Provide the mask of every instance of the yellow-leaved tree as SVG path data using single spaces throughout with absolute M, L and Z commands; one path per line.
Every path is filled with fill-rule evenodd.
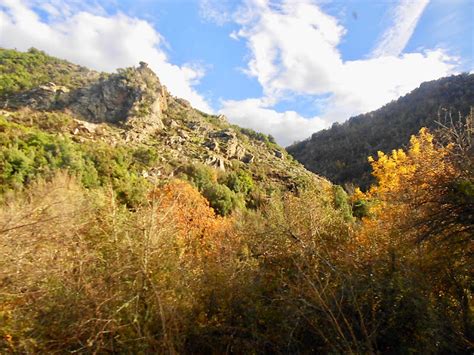
M 424 220 L 428 220 L 430 216 L 434 217 L 435 210 L 440 208 L 438 197 L 445 194 L 451 183 L 456 179 L 457 171 L 450 158 L 451 146 L 437 146 L 434 142 L 434 137 L 426 128 L 422 128 L 417 136 L 411 136 L 410 145 L 406 152 L 402 149 L 394 150 L 389 156 L 379 151 L 377 159 L 371 157 L 367 158 L 372 165 L 373 173 L 377 180 L 377 184 L 372 186 L 366 193 L 356 190 L 354 198 L 369 201 L 371 217 L 363 219 L 366 227 L 375 228 L 388 232 L 396 228 L 406 236 L 412 232 L 420 235 L 426 232 Z M 409 228 L 415 220 L 419 223 L 416 229 Z
M 442 145 L 426 128 L 422 128 L 417 136 L 412 136 L 407 150 L 394 150 L 388 155 L 378 151 L 378 158 L 369 157 L 377 183 L 364 193 L 357 189 L 352 199 L 365 202 L 368 207 L 357 238 L 367 260 L 385 255 L 387 273 L 395 280 L 397 274 L 412 275 L 413 284 L 404 288 L 423 286 L 418 292 L 428 293 L 434 302 L 426 305 L 424 312 L 442 308 L 447 316 L 451 316 L 456 312 L 461 315 L 458 319 L 458 324 L 449 324 L 449 332 L 462 334 L 463 346 L 471 346 L 473 341 L 472 291 L 473 212 L 474 200 L 472 166 L 472 149 L 462 149 L 452 140 L 447 144 Z M 466 127 L 472 130 L 472 118 L 468 118 Z M 459 160 L 460 151 L 465 152 L 463 158 Z M 470 136 L 466 143 L 472 143 Z

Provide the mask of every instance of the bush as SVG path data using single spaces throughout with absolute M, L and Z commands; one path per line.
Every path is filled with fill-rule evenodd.
M 210 184 L 216 183 L 217 179 L 217 174 L 215 170 L 205 165 L 201 164 L 193 164 L 185 166 L 182 170 L 183 175 L 184 174 L 183 178 L 189 181 L 201 191 Z
M 222 216 L 225 216 L 229 214 L 237 208 L 243 207 L 243 203 L 242 199 L 231 190 L 227 186 L 219 184 L 208 184 L 203 188 L 202 192 L 203 194 L 209 202 L 211 207 L 219 214 Z
M 221 181 L 229 188 L 236 193 L 240 193 L 246 196 L 252 191 L 254 187 L 254 183 L 251 175 L 247 172 L 243 170 L 238 170 L 240 171 L 228 173 Z
M 35 128 L 26 127 L 15 123 L 9 122 L 0 116 L 0 194 L 10 190 L 19 189 L 29 184 L 38 177 L 50 178 L 59 170 L 67 170 L 70 174 L 74 175 L 88 188 L 103 186 L 110 184 L 114 187 L 121 201 L 131 207 L 136 206 L 144 201 L 149 184 L 146 179 L 138 175 L 146 162 L 151 163 L 155 157 L 154 153 L 146 148 L 139 148 L 135 151 L 122 147 L 111 147 L 105 143 L 92 142 L 76 143 L 66 136 L 46 133 Z
M 352 212 L 353 216 L 358 218 L 361 219 L 361 218 L 369 216 L 370 212 L 370 203 L 365 200 L 358 200 L 353 203 Z
M 353 217 L 351 207 L 349 202 L 349 198 L 347 194 L 342 187 L 338 185 L 334 185 L 332 188 L 333 190 L 334 202 L 334 206 L 338 211 L 339 209 L 347 222 L 351 221 Z
M 60 85 L 65 85 L 71 87 L 83 86 L 91 80 L 83 72 L 90 72 L 86 69 L 72 64 L 66 61 L 49 56 L 45 53 L 32 47 L 27 53 L 14 50 L 0 49 L 0 71 L 2 74 L 0 77 L 0 97 L 4 96 L 17 92 L 27 90 L 46 83 L 51 82 Z

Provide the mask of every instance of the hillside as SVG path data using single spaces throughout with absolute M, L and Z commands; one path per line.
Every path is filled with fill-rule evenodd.
M 370 173 L 370 165 L 367 160 L 367 156 L 376 155 L 378 150 L 389 154 L 391 150 L 408 145 L 410 136 L 417 133 L 421 127 L 438 128 L 436 121 L 445 119 L 446 114 L 450 112 L 455 119 L 460 113 L 463 118 L 474 104 L 474 74 L 461 74 L 421 84 L 419 88 L 375 111 L 351 118 L 342 124 L 335 124 L 329 129 L 315 133 L 308 139 L 287 147 L 287 151 L 299 161 L 308 169 L 327 178 L 331 181 L 338 184 L 352 184 L 366 188 L 374 181 Z
M 474 116 L 433 134 L 425 128 L 411 138 L 409 147 L 370 160 L 377 182 L 364 192 L 358 189 L 349 197 L 343 188 L 306 170 L 268 136 L 229 124 L 226 118 L 197 111 L 185 100 L 172 96 L 145 62 L 113 73 L 100 73 L 51 57 L 40 51 L 0 50 L 0 353 L 5 354 L 358 354 L 471 354 L 474 347 L 472 288 L 472 237 L 474 233 Z M 442 89 L 448 103 L 467 96 L 465 84 Z M 472 75 L 444 79 L 448 83 L 472 80 Z M 401 100 L 409 111 L 416 100 L 409 95 Z M 404 116 L 424 119 L 421 100 L 419 110 Z M 363 119 L 353 119 L 347 126 L 366 125 Z M 380 111 L 395 112 L 396 102 Z
M 307 183 L 327 183 L 306 170 L 267 136 L 229 124 L 224 116 L 215 116 L 196 110 L 185 100 L 172 96 L 146 63 L 140 63 L 139 67 L 122 69 L 112 74 L 100 73 L 51 57 L 40 51 L 33 49 L 26 53 L 9 50 L 0 50 L 0 99 L 2 135 L 2 168 L 0 180 L 3 191 L 22 185 L 51 170 L 68 169 L 78 174 L 87 187 L 112 182 L 127 203 L 136 203 L 145 187 L 179 176 L 194 182 L 220 212 L 229 213 L 231 208 L 221 206 L 210 195 L 218 194 L 230 204 L 236 205 L 238 200 L 254 206 L 275 191 L 296 191 Z M 235 176 L 247 177 L 252 185 L 252 191 L 246 191 L 246 197 L 235 185 Z M 217 179 L 211 193 L 202 181 L 200 175 L 206 175 L 208 180 Z

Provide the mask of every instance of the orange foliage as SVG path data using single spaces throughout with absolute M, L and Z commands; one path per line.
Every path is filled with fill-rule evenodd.
M 213 209 L 209 206 L 209 202 L 199 193 L 199 191 L 187 182 L 180 180 L 173 180 L 163 187 L 152 192 L 152 200 L 156 203 L 158 215 L 162 218 L 172 221 L 180 239 L 181 245 L 184 249 L 186 254 L 191 253 L 196 256 L 210 255 L 214 253 L 221 254 L 222 250 L 226 244 L 224 241 L 230 233 L 232 228 L 232 219 L 217 215 Z

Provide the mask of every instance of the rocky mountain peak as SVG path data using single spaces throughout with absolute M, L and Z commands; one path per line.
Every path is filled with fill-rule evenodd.
M 8 86 L 0 90 L 0 116 L 17 123 L 37 125 L 53 134 L 63 135 L 79 145 L 104 144 L 108 147 L 129 152 L 137 150 L 139 157 L 145 156 L 144 161 L 153 161 L 141 169 L 140 175 L 152 181 L 174 176 L 184 166 L 202 164 L 214 167 L 224 174 L 243 170 L 252 176 L 258 185 L 270 189 L 296 190 L 310 181 L 321 181 L 295 161 L 267 135 L 230 124 L 225 116 L 210 114 L 197 110 L 186 100 L 171 95 L 146 62 L 140 62 L 138 66 L 118 70 L 114 73 L 101 73 L 50 57 L 41 52 L 24 54 L 14 51 L 6 51 L 5 55 L 12 58 L 12 63 L 22 56 L 28 57 L 28 64 L 34 59 L 37 65 L 23 69 L 19 64 L 6 71 Z M 27 72 L 30 77 L 28 81 L 19 81 L 15 71 Z

